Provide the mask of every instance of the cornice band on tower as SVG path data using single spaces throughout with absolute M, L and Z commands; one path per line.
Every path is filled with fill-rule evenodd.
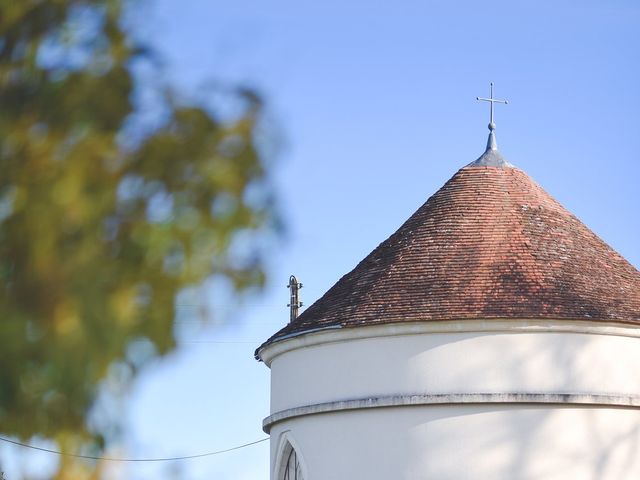
M 303 416 L 376 408 L 384 408 L 414 406 L 421 406 L 485 404 L 490 405 L 500 404 L 563 405 L 579 407 L 604 407 L 640 409 L 640 395 L 615 395 L 591 393 L 537 393 L 517 392 L 507 393 L 460 393 L 401 395 L 378 397 L 370 397 L 358 399 L 330 402 L 292 408 L 275 413 L 264 419 L 263 424 L 263 431 L 268 434 L 274 424 L 284 421 Z

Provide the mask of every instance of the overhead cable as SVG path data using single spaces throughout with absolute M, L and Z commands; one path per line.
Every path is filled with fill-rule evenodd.
M 15 441 L 1 436 L 0 440 L 9 443 L 19 446 L 58 455 L 86 459 L 119 462 L 161 462 L 168 461 L 185 460 L 198 458 L 216 455 L 248 447 L 269 440 L 269 437 L 248 443 L 217 451 L 193 455 L 175 457 L 155 458 L 116 458 L 95 456 L 75 454 L 49 449 L 35 446 Z

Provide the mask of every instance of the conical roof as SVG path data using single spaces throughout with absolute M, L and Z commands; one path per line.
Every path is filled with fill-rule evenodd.
M 396 323 L 480 319 L 553 319 L 609 321 L 640 326 L 640 272 L 564 208 L 525 173 L 505 161 L 495 149 L 487 148 L 487 152 L 476 161 L 461 169 L 398 229 L 295 320 L 271 337 L 263 346 L 285 336 L 334 326 L 351 327 Z

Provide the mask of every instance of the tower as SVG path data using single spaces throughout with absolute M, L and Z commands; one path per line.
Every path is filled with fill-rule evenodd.
M 492 113 L 487 149 L 478 159 L 461 169 L 396 231 L 310 307 L 259 347 L 255 356 L 272 369 L 271 415 L 264 420 L 264 430 L 271 435 L 271 480 L 337 480 L 586 479 L 640 479 L 640 273 L 541 188 L 527 174 L 510 164 L 497 150 Z

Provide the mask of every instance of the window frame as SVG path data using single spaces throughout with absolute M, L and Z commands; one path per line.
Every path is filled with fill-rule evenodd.
M 279 443 L 278 453 L 276 459 L 273 480 L 308 480 L 307 469 L 300 452 L 300 448 L 296 441 L 291 436 L 290 431 L 282 433 Z M 293 454 L 294 467 L 297 467 L 293 473 L 287 469 L 291 467 L 289 463 L 292 459 Z

